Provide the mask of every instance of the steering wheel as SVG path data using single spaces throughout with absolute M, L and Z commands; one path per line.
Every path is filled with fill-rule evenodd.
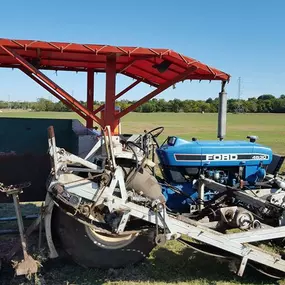
M 159 145 L 156 138 L 164 131 L 164 127 L 160 126 L 162 127 L 158 127 L 151 130 L 147 132 L 145 131 L 144 137 L 146 137 L 146 138 L 150 135 L 158 148 L 159 146 Z

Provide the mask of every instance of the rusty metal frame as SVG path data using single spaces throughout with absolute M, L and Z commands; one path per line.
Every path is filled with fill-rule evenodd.
M 40 71 L 26 60 L 14 51 L 4 46 L 0 46 L 4 51 L 12 57 L 14 57 L 21 66 L 20 70 L 24 71 L 31 78 L 34 80 L 48 91 L 53 93 L 53 95 L 57 94 L 56 97 L 68 106 L 78 113 L 82 117 L 85 119 L 90 118 L 96 122 L 103 127 L 103 121 L 91 111 L 86 108 L 78 101 L 68 93 Z
M 52 89 L 48 86 L 47 86 L 41 81 L 31 73 L 21 68 L 19 69 L 28 76 L 37 83 L 44 88 L 53 95 L 64 104 L 69 108 L 71 109 L 80 116 L 84 119 L 87 120 L 87 116 L 83 113 L 82 113 L 80 109 L 77 108 L 73 105 L 69 103 L 69 102 L 62 99 L 55 90 Z
M 109 56 L 107 57 L 106 68 L 106 84 L 105 105 L 104 112 L 103 116 L 104 126 L 110 126 L 112 133 L 115 129 L 117 124 L 115 121 L 115 104 L 116 80 L 116 56 Z
M 92 69 L 88 69 L 87 72 L 87 109 L 93 113 L 94 105 L 94 70 Z M 86 123 L 87 128 L 93 128 L 93 122 L 92 118 L 87 116 Z
M 189 74 L 193 73 L 198 68 L 194 66 L 192 66 L 189 68 L 184 72 L 178 75 L 172 80 L 170 80 L 162 84 L 157 88 L 151 92 L 147 95 L 142 98 L 135 103 L 128 107 L 124 110 L 117 114 L 115 118 L 118 119 L 119 119 L 124 116 L 130 112 L 131 112 L 137 108 L 141 105 L 148 101 L 157 95 L 171 86 L 186 78 Z
M 116 100 L 122 96 L 130 90 L 136 86 L 144 80 L 141 79 L 139 79 L 137 80 L 121 91 L 115 96 L 115 100 Z M 105 108 L 105 104 L 103 104 L 100 106 L 95 110 L 94 109 L 94 114 L 95 114 L 101 111 Z
M 101 127 L 110 126 L 113 133 L 116 128 L 120 119 L 127 114 L 154 97 L 172 85 L 186 78 L 190 74 L 194 72 L 198 68 L 195 66 L 191 66 L 184 72 L 178 75 L 171 80 L 167 81 L 138 101 L 117 114 L 115 110 L 115 101 L 134 87 L 144 80 L 140 79 L 137 80 L 115 96 L 116 76 L 117 72 L 116 67 L 116 56 L 108 56 L 106 64 L 106 90 L 105 103 L 93 111 L 94 101 L 94 69 L 87 69 L 87 109 L 79 102 L 40 71 L 25 59 L 12 50 L 4 46 L 0 46 L 5 52 L 16 59 L 21 66 L 20 70 L 23 72 L 74 111 L 86 120 L 87 128 L 93 128 L 93 121 L 97 122 Z M 103 118 L 99 118 L 96 114 L 104 109 Z
M 212 80 L 229 80 L 229 75 L 196 60 L 185 56 L 168 49 L 156 49 L 136 47 L 123 47 L 103 45 L 92 45 L 68 43 L 61 43 L 34 41 L 0 39 L 0 67 L 18 68 L 45 89 L 84 119 L 88 128 L 93 128 L 94 122 L 98 124 L 103 128 L 109 125 L 113 134 L 115 129 L 117 129 L 120 119 L 127 114 L 176 83 L 187 79 Z M 85 72 L 87 76 L 87 107 L 82 104 L 62 88 L 45 75 L 38 69 L 55 70 L 61 70 Z M 149 84 L 156 89 L 122 111 L 116 111 L 115 105 L 117 100 L 126 93 L 141 82 Z M 105 102 L 94 111 L 94 72 L 106 72 L 106 87 Z M 137 80 L 115 95 L 115 92 L 117 74 L 121 74 Z M 153 70 L 151 64 L 156 63 L 158 59 L 171 61 L 172 66 L 167 69 L 171 74 L 162 74 Z M 148 65 L 140 64 L 147 61 Z M 126 57 L 130 59 L 125 61 Z

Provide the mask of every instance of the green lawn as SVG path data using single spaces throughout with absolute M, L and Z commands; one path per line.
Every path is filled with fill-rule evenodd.
M 170 241 L 165 247 L 156 248 L 145 262 L 135 267 L 119 270 L 104 271 L 83 269 L 72 264 L 62 263 L 57 262 L 44 268 L 40 276 L 42 284 L 54 285 L 67 284 L 72 285 L 115 284 L 122 285 L 139 284 L 143 285 L 174 284 L 180 285 L 184 284 L 197 285 L 206 284 L 216 285 L 237 284 L 285 284 L 285 281 L 275 282 L 259 274 L 252 269 L 247 268 L 245 275 L 242 279 L 229 272 L 227 265 L 205 255 L 196 253 L 175 241 Z M 186 139 L 194 137 L 201 139 L 216 139 L 217 127 L 217 114 L 203 114 L 167 113 L 147 114 L 131 113 L 122 120 L 122 131 L 128 133 L 136 133 L 141 132 L 145 129 L 149 130 L 158 126 L 165 126 L 165 131 L 161 137 L 161 141 L 169 135 L 176 135 Z M 226 139 L 245 140 L 247 135 L 258 135 L 260 143 L 270 146 L 278 153 L 285 154 L 285 114 L 228 114 L 227 134 Z M 78 118 L 72 113 L 58 113 L 12 112 L 6 113 L 2 112 L 0 117 L 22 117 L 45 118 Z M 5 269 L 0 275 L 0 284 L 31 284 L 20 278 L 14 278 L 9 270 Z M 8 212 L 0 210 L 0 216 Z
M 122 118 L 122 131 L 128 133 L 136 133 L 141 132 L 145 129 L 151 129 L 160 126 L 165 126 L 165 131 L 161 136 L 161 140 L 170 135 L 174 135 L 189 139 L 196 137 L 199 139 L 216 139 L 217 131 L 217 114 L 183 113 L 132 113 Z M 285 114 L 227 114 L 227 132 L 226 139 L 245 140 L 247 135 L 257 135 L 260 143 L 270 146 L 278 153 L 285 154 Z M 1 112 L 0 117 L 9 117 L 54 118 L 77 118 L 81 120 L 81 118 L 72 112 L 63 113 L 49 112 Z

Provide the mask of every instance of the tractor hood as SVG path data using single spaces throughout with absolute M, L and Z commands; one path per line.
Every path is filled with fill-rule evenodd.
M 271 148 L 253 142 L 245 141 L 199 141 L 194 139 L 191 141 L 184 140 L 177 137 L 168 137 L 167 141 L 159 148 L 157 150 L 157 154 L 162 165 L 177 166 L 202 167 L 213 166 L 247 166 L 245 165 L 257 166 L 261 164 L 266 165 L 271 163 L 273 154 Z

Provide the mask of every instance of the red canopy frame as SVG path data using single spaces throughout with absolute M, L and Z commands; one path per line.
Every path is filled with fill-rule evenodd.
M 183 55 L 169 49 L 161 49 L 87 44 L 83 44 L 26 40 L 0 39 L 0 67 L 17 68 L 22 71 L 79 115 L 86 120 L 86 124 L 88 128 L 92 128 L 95 120 L 102 128 L 109 124 L 113 133 L 115 132 L 119 120 L 124 116 L 171 86 L 181 81 L 188 80 L 218 80 L 223 82 L 223 89 L 225 82 L 229 82 L 230 75 L 200 62 L 192 58 Z M 87 72 L 87 107 L 83 106 L 80 102 L 59 86 L 39 70 L 56 70 Z M 115 101 L 138 84 L 145 83 L 157 88 L 124 110 L 117 113 L 115 109 Z M 93 110 L 94 100 L 94 72 L 102 72 L 106 73 L 106 86 L 105 103 L 95 110 Z M 122 74 L 137 80 L 116 95 L 116 74 Z M 100 111 L 104 111 L 102 118 L 97 115 Z

